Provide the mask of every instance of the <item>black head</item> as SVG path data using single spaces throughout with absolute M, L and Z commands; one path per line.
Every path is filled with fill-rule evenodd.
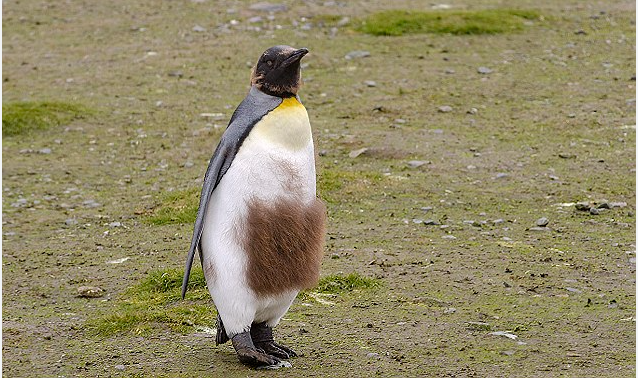
M 300 61 L 308 52 L 306 48 L 297 49 L 284 45 L 278 45 L 268 49 L 263 53 L 252 72 L 251 83 L 263 92 L 273 96 L 284 97 L 291 97 L 296 95 L 300 85 Z

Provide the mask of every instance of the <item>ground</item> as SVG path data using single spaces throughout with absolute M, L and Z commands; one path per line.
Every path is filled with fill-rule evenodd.
M 285 7 L 236 1 L 189 1 L 65 2 L 25 0 L 3 2 L 2 317 L 3 376 L 577 376 L 636 377 L 635 165 L 635 2 L 520 0 L 503 9 L 501 0 L 450 1 L 443 5 L 420 1 L 284 2 Z M 241 366 L 230 345 L 214 346 L 214 310 L 202 287 L 195 287 L 183 301 L 172 295 L 176 283 L 150 287 L 153 278 L 180 278 L 192 232 L 192 216 L 207 163 L 233 111 L 248 91 L 250 68 L 265 49 L 277 43 L 308 48 L 300 96 L 309 112 L 318 154 L 319 195 L 327 202 L 329 219 L 321 287 L 301 294 L 275 332 L 278 339 L 304 355 L 290 360 L 292 367 L 271 372 Z M 386 10 L 455 12 L 454 24 L 487 14 L 511 17 L 503 30 L 459 29 L 434 30 L 406 29 L 368 29 L 402 13 L 379 13 Z M 104 296 L 92 298 L 77 296 L 79 286 L 101 287 Z M 332 287 L 326 284 L 353 277 L 375 285 Z M 26 126 L 19 121 L 46 114 Z

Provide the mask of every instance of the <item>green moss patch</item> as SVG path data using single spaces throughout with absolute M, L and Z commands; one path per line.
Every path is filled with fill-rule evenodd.
M 398 10 L 391 10 L 373 14 L 361 21 L 357 29 L 362 32 L 374 35 L 398 36 L 406 34 L 417 34 L 426 33 L 463 35 L 496 34 L 514 32 L 522 29 L 526 20 L 540 19 L 540 15 L 536 11 L 526 10 L 492 9 L 473 11 L 439 11 L 421 12 Z
M 337 293 L 348 292 L 359 289 L 372 289 L 380 286 L 381 282 L 379 279 L 365 277 L 355 272 L 347 275 L 330 275 L 321 279 L 316 289 L 317 292 L 322 293 Z
M 93 335 L 107 336 L 120 333 L 148 334 L 160 325 L 164 325 L 177 332 L 188 332 L 197 327 L 215 327 L 216 312 L 208 294 L 202 269 L 193 267 L 189 284 L 189 288 L 185 300 L 181 300 L 181 286 L 183 274 L 183 270 L 174 269 L 160 270 L 152 272 L 137 285 L 124 292 L 121 297 L 112 308 L 112 312 L 87 321 L 87 328 Z
M 161 203 L 147 219 L 151 224 L 160 225 L 188 223 L 192 223 L 195 221 L 199 204 L 199 198 L 201 191 L 198 187 L 186 190 L 172 192 L 162 198 Z
M 2 108 L 2 131 L 3 137 L 20 135 L 42 130 L 62 125 L 83 117 L 94 112 L 85 107 L 75 104 L 60 102 L 14 102 L 12 103 L 3 103 Z
M 359 197 L 369 192 L 370 188 L 381 183 L 384 178 L 382 174 L 377 172 L 367 172 L 361 171 L 355 172 L 330 168 L 325 168 L 319 172 L 317 179 L 317 185 L 319 197 L 329 203 L 335 204 L 344 201 L 358 201 Z

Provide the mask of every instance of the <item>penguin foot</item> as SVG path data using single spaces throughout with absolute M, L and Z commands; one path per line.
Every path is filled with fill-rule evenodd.
M 271 366 L 280 363 L 280 360 L 276 357 L 268 354 L 261 349 L 258 349 L 253 343 L 249 332 L 243 332 L 232 337 L 232 344 L 238 356 L 239 361 L 246 365 L 257 366 L 263 366 L 261 365 Z
M 252 340 L 256 348 L 263 350 L 267 354 L 283 359 L 287 359 L 292 357 L 296 357 L 297 353 L 289 347 L 276 343 L 274 340 L 272 332 L 272 328 L 263 323 L 253 324 L 250 332 Z

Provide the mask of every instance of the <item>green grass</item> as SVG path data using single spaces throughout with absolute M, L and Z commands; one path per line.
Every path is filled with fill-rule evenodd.
M 216 314 L 207 289 L 202 269 L 198 267 L 192 269 L 186 300 L 181 300 L 181 286 L 183 270 L 171 269 L 153 271 L 137 285 L 124 292 L 116 305 L 112 308 L 112 312 L 95 319 L 88 320 L 86 326 L 93 335 L 108 336 L 121 333 L 146 334 L 161 325 L 168 326 L 171 330 L 184 333 L 193 330 L 196 326 L 214 327 Z
M 86 324 L 87 329 L 92 335 L 107 336 L 124 333 L 130 333 L 138 335 L 147 335 L 157 328 L 165 326 L 178 333 L 184 333 L 191 332 L 198 327 L 206 327 L 211 328 L 215 326 L 216 313 L 208 292 L 203 272 L 200 267 L 194 267 L 191 273 L 187 295 L 185 300 L 181 300 L 181 285 L 184 270 L 178 269 L 157 270 L 150 273 L 138 284 L 124 292 L 113 307 L 111 312 L 94 319 L 89 319 Z M 332 275 L 322 278 L 315 290 L 322 294 L 334 294 L 348 292 L 358 289 L 369 289 L 378 287 L 381 283 L 378 279 L 364 277 L 355 272 L 347 275 Z M 299 297 L 309 301 L 307 294 L 302 292 Z
M 23 102 L 3 103 L 2 108 L 2 133 L 4 137 L 28 134 L 35 131 L 39 131 L 65 124 L 89 114 L 94 113 L 86 107 L 75 104 L 60 102 Z
M 365 277 L 355 272 L 347 275 L 340 275 L 336 274 L 327 276 L 321 279 L 316 289 L 317 292 L 322 293 L 332 293 L 332 294 L 352 291 L 356 289 L 371 289 L 380 286 L 381 282 L 379 279 Z
M 540 15 L 536 11 L 525 10 L 489 9 L 474 11 L 439 11 L 421 12 L 398 10 L 393 10 L 376 13 L 361 21 L 357 29 L 362 32 L 373 35 L 400 36 L 406 34 L 432 33 L 437 34 L 469 35 L 484 34 L 497 34 L 518 31 L 524 27 L 524 20 L 540 19 Z
M 199 202 L 199 198 L 201 191 L 198 187 L 186 190 L 171 192 L 162 199 L 161 205 L 154 210 L 152 214 L 146 220 L 153 225 L 165 225 L 172 224 L 193 223 L 196 218 Z

